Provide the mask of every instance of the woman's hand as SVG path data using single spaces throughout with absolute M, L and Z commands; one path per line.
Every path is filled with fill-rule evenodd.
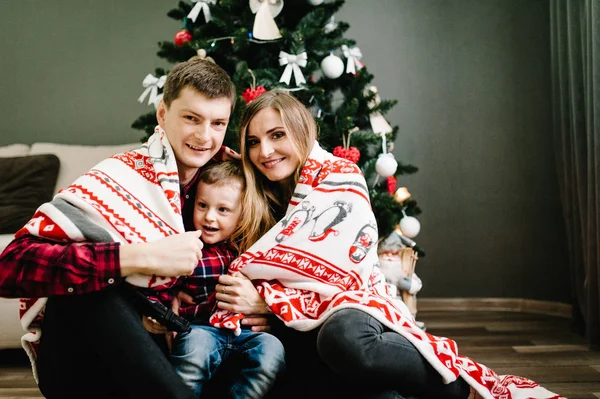
M 270 332 L 272 329 L 272 322 L 273 324 L 272 316 L 262 315 L 245 315 L 245 318 L 241 320 L 241 324 L 245 326 L 251 326 L 251 331 L 256 332 Z
M 232 275 L 220 275 L 219 282 L 216 286 L 216 296 L 218 308 L 238 313 L 243 313 L 246 317 L 242 320 L 242 324 L 248 326 L 252 326 L 252 331 L 268 331 L 271 329 L 269 317 L 267 317 L 271 312 L 265 302 L 260 296 L 251 281 L 247 277 L 240 273 L 236 273 Z

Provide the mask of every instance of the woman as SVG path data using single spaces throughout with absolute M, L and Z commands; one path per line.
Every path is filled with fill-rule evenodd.
M 297 99 L 285 92 L 273 90 L 249 103 L 241 123 L 240 150 L 248 187 L 246 202 L 250 207 L 251 199 L 261 198 L 269 206 L 254 206 L 252 222 L 245 229 L 248 246 L 260 237 L 246 252 L 230 265 L 230 273 L 241 272 L 254 282 L 260 295 L 273 313 L 289 327 L 279 334 L 286 348 L 289 381 L 296 381 L 282 387 L 281 397 L 337 397 L 402 398 L 410 395 L 422 398 L 561 398 L 532 381 L 514 376 L 498 376 L 486 367 L 458 354 L 455 341 L 427 334 L 417 327 L 413 318 L 404 304 L 388 295 L 382 274 L 378 270 L 376 221 L 370 205 L 367 185 L 358 167 L 353 163 L 336 157 L 321 148 L 317 141 L 317 127 L 311 114 Z M 210 320 L 214 325 L 236 329 L 239 316 L 219 310 Z M 311 389 L 319 378 L 330 391 L 302 392 L 302 388 Z M 216 288 L 227 291 L 228 287 L 223 285 Z

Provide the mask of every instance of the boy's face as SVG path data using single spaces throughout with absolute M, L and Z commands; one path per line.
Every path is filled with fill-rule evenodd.
M 162 100 L 157 108 L 157 121 L 166 133 L 175 155 L 177 161 L 180 184 L 187 184 L 195 174 L 197 170 L 208 162 L 218 151 L 221 147 L 229 120 L 231 109 L 231 101 L 225 97 L 211 99 L 188 87 L 184 87 L 168 109 Z
M 202 182 L 198 183 L 196 199 L 193 218 L 195 228 L 202 231 L 201 239 L 204 243 L 213 244 L 224 240 L 231 236 L 237 226 L 239 220 L 241 215 L 241 183 L 234 181 L 221 184 L 209 184 Z

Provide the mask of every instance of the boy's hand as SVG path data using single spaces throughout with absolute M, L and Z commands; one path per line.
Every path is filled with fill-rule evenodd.
M 156 275 L 166 277 L 175 277 L 192 274 L 202 256 L 203 243 L 200 239 L 201 231 L 190 231 L 181 234 L 177 234 L 157 241 L 145 243 L 120 245 L 120 259 L 121 275 L 125 277 L 132 274 L 139 273 L 147 275 Z
M 171 310 L 177 315 L 179 315 L 179 311 L 182 303 L 189 305 L 194 305 L 195 303 L 192 296 L 180 290 L 174 298 L 171 304 Z
M 240 154 L 230 148 L 226 146 L 221 146 L 221 147 L 218 152 L 217 152 L 213 158 L 214 159 L 218 161 L 238 161 L 242 160 Z
M 147 331 L 153 334 L 165 334 L 168 332 L 167 328 L 159 323 L 154 319 L 150 317 L 144 316 L 142 316 L 142 322 Z

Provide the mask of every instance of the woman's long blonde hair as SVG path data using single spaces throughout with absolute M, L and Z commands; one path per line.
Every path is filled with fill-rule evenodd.
M 310 111 L 297 99 L 287 92 L 275 89 L 267 92 L 251 102 L 247 107 L 240 123 L 240 150 L 243 169 L 246 181 L 246 188 L 244 196 L 244 216 L 242 221 L 244 234 L 241 240 L 241 249 L 246 250 L 272 227 L 277 223 L 278 219 L 283 216 L 298 180 L 299 175 L 317 138 L 317 125 Z M 282 188 L 280 182 L 271 182 L 251 163 L 249 156 L 249 150 L 246 143 L 249 124 L 259 111 L 270 108 L 279 112 L 287 136 L 290 140 L 292 147 L 300 160 L 293 177 L 293 181 L 286 187 Z

